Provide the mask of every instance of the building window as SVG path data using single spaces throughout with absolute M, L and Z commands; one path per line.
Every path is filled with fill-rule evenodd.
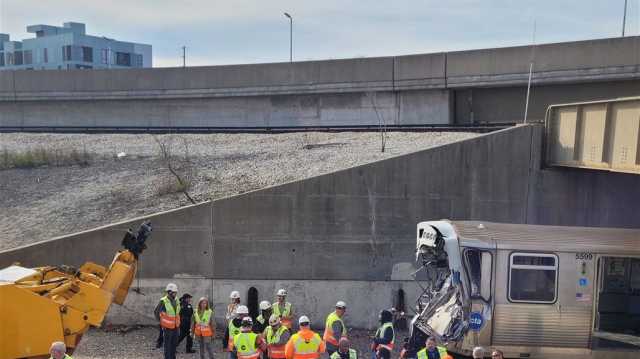
M 71 45 L 67 45 L 62 47 L 63 59 L 63 61 L 71 61 L 72 59 L 72 47 Z
M 0 67 L 4 67 L 5 65 L 5 60 L 4 53 L 2 52 L 0 52 Z
M 27 65 L 33 64 L 33 55 L 32 50 L 26 50 L 23 52 L 24 56 L 24 64 Z
M 48 63 L 48 50 L 49 49 L 45 48 L 43 50 L 43 61 L 44 63 Z
M 557 294 L 557 281 L 558 263 L 557 256 L 552 254 L 526 253 L 511 253 L 510 258 L 509 285 L 509 300 L 513 302 L 550 303 L 556 302 Z
M 101 63 L 103 64 L 107 64 L 110 62 L 108 61 L 109 55 L 109 49 L 101 49 Z
M 83 62 L 93 62 L 93 51 L 92 47 L 82 46 L 82 56 Z
M 6 65 L 14 65 L 14 54 L 10 52 L 7 52 L 6 55 Z
M 23 52 L 21 51 L 15 51 L 14 54 L 14 64 L 17 65 L 23 65 Z
M 141 68 L 143 67 L 143 55 L 141 54 L 134 54 L 134 67 Z
M 129 53 L 117 52 L 116 55 L 116 64 L 120 66 L 131 66 L 131 54 Z

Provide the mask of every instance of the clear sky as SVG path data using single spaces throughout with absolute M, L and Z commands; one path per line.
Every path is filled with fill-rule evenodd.
M 154 66 L 181 66 L 182 45 L 187 46 L 187 66 L 289 61 L 289 21 L 282 13 L 289 12 L 293 17 L 294 60 L 384 56 L 530 44 L 536 20 L 536 42 L 541 43 L 621 36 L 624 0 L 397 0 L 393 1 L 371 0 L 182 0 L 167 1 L 163 0 L 0 0 L 0 32 L 9 33 L 14 41 L 34 36 L 26 32 L 26 25 L 43 24 L 61 26 L 65 21 L 85 22 L 89 34 L 153 45 Z M 640 33 L 640 0 L 629 0 L 626 33 L 635 36 Z

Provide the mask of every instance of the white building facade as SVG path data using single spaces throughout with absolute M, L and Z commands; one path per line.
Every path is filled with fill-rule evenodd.
M 9 34 L 0 34 L 0 70 L 8 70 L 29 69 L 33 70 L 56 69 L 88 69 L 111 68 L 139 68 L 152 66 L 152 45 L 120 41 L 100 36 L 87 35 L 85 25 L 81 23 L 67 22 L 61 27 L 46 25 L 33 25 L 27 27 L 27 31 L 36 35 L 37 37 L 20 41 L 10 41 Z

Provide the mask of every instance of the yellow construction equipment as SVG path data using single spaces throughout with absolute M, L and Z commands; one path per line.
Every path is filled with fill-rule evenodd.
M 64 341 L 70 354 L 76 348 L 83 334 L 92 326 L 100 326 L 112 302 L 122 305 L 125 299 L 136 272 L 138 257 L 146 247 L 145 243 L 152 230 L 150 222 L 144 222 L 136 233 L 129 230 L 121 242 L 125 249 L 117 253 L 108 269 L 92 262 L 87 262 L 78 269 L 65 266 L 53 266 L 33 268 L 26 268 L 15 264 L 0 271 L 0 359 L 19 358 L 48 358 L 51 342 Z

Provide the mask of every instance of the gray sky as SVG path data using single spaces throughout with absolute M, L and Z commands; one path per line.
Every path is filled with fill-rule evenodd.
M 537 42 L 541 43 L 621 36 L 623 0 L 397 0 L 393 1 L 367 0 L 223 0 L 173 0 L 110 0 L 106 1 L 84 0 L 0 0 L 0 32 L 9 33 L 14 41 L 34 36 L 26 32 L 26 25 L 45 24 L 60 26 L 67 21 L 84 22 L 90 34 L 153 45 L 154 66 L 181 66 L 181 46 L 187 46 L 187 65 L 204 65 L 289 61 L 289 23 L 282 13 L 288 11 L 294 17 L 294 60 L 382 56 L 531 44 L 534 19 L 537 25 Z M 626 34 L 635 35 L 640 33 L 640 0 L 629 0 Z

